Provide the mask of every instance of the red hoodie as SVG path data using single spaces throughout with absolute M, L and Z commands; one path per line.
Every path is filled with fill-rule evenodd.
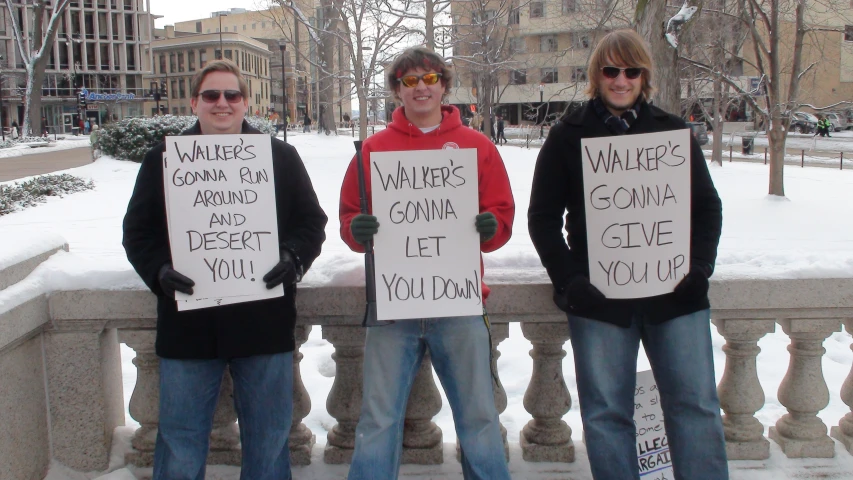
M 479 213 L 492 212 L 498 221 L 498 230 L 493 238 L 480 244 L 482 252 L 491 252 L 503 246 L 511 236 L 515 207 L 510 185 L 504 164 L 494 144 L 483 134 L 462 125 L 459 110 L 453 106 L 442 106 L 442 121 L 437 129 L 425 134 L 406 118 L 402 107 L 397 108 L 387 129 L 367 138 L 362 148 L 368 205 L 371 205 L 370 151 L 383 151 L 424 150 L 451 148 L 476 148 L 478 164 Z M 341 237 L 353 251 L 364 252 L 364 246 L 354 240 L 350 227 L 351 219 L 360 213 L 358 178 L 355 156 L 348 167 L 341 189 L 339 216 Z M 483 283 L 483 299 L 487 298 L 491 290 Z

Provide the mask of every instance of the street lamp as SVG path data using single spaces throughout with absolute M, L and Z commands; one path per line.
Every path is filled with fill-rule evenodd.
M 283 38 L 278 42 L 281 53 L 282 69 L 282 91 L 283 103 L 282 120 L 284 127 L 283 138 L 285 143 L 287 141 L 287 117 L 289 114 L 289 108 L 287 96 L 286 81 L 286 74 L 285 61 L 286 47 L 287 41 Z
M 223 12 L 219 12 L 219 37 L 220 55 L 219 59 L 224 59 L 223 39 L 222 34 L 222 17 L 228 15 Z
M 539 85 L 540 99 L 540 111 L 542 107 L 542 103 L 544 103 L 544 86 L 541 82 Z M 545 119 L 544 114 L 540 123 L 540 139 L 544 138 L 544 121 Z

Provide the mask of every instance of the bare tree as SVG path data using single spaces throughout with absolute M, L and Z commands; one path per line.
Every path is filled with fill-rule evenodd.
M 295 3 L 290 0 L 269 0 L 270 4 L 279 8 L 270 10 L 272 15 L 282 15 L 276 22 L 284 28 L 290 20 L 284 17 L 284 11 L 296 22 L 306 27 L 314 42 L 329 45 L 336 43 L 341 46 L 338 54 L 348 56 L 344 69 L 335 69 L 329 61 L 328 50 L 321 49 L 325 54 L 313 62 L 327 77 L 350 81 L 359 102 L 359 134 L 361 139 L 366 138 L 368 118 L 366 114 L 369 100 L 387 92 L 377 92 L 376 83 L 399 48 L 410 43 L 412 34 L 418 35 L 407 27 L 405 17 L 391 12 L 401 9 L 405 10 L 409 0 L 392 4 L 390 0 L 323 0 L 324 17 L 336 19 L 334 24 L 314 25 Z M 283 35 L 287 38 L 288 29 L 282 28 Z M 327 108 L 325 113 L 330 114 L 331 109 Z
M 29 8 L 25 5 L 13 6 L 13 0 L 5 0 L 8 16 L 13 26 L 14 38 L 27 73 L 26 89 L 24 97 L 24 118 L 22 128 L 23 135 L 30 135 L 33 131 L 42 132 L 41 103 L 42 86 L 45 76 L 45 71 L 63 13 L 69 4 L 71 0 L 55 0 L 51 1 L 37 0 L 32 1 L 32 36 L 28 38 L 24 36 L 14 8 Z M 49 19 L 44 19 L 49 13 Z

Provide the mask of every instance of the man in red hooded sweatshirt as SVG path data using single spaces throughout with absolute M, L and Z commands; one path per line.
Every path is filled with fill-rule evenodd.
M 366 336 L 362 409 L 356 432 L 356 444 L 348 479 L 397 479 L 401 457 L 404 416 L 411 386 L 427 348 L 452 409 L 462 454 L 462 467 L 465 480 L 510 480 L 493 393 L 488 322 L 480 315 L 445 318 L 428 318 L 397 321 L 390 325 L 369 327 Z M 363 169 L 368 173 L 371 152 L 473 148 L 477 149 L 479 214 L 471 219 L 480 235 L 482 252 L 491 252 L 503 246 L 510 239 L 515 207 L 506 170 L 494 144 L 481 133 L 463 126 L 458 108 L 441 104 L 452 83 L 452 73 L 442 57 L 425 48 L 411 48 L 397 57 L 389 71 L 388 82 L 401 106 L 394 111 L 392 122 L 387 129 L 368 138 L 363 145 Z M 360 212 L 357 165 L 355 157 L 347 170 L 342 187 L 340 206 L 341 236 L 353 251 L 362 252 L 379 229 L 377 217 Z M 366 175 L 368 199 L 370 195 L 370 176 Z M 483 298 L 487 298 L 489 289 L 483 284 Z

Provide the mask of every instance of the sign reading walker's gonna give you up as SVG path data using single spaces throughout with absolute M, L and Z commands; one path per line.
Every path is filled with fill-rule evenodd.
M 475 218 L 479 210 L 476 148 L 391 152 L 372 152 L 370 156 L 372 211 L 381 226 L 374 240 L 377 319 L 384 320 L 481 315 L 483 310 L 479 238 L 475 225 Z
M 690 138 L 689 129 L 665 132 L 583 139 L 581 143 L 590 280 L 606 297 L 616 299 L 639 298 L 670 293 L 689 270 L 691 185 L 690 180 Z
M 171 252 L 174 269 L 196 282 L 191 296 L 176 292 L 178 310 L 189 310 L 282 296 L 284 292 L 281 286 L 268 290 L 261 278 L 280 261 L 271 143 L 269 135 L 201 135 L 166 137 L 166 154 L 164 158 L 164 182 Z

